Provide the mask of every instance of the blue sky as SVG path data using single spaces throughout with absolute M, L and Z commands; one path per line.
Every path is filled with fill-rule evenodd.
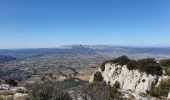
M 170 46 L 170 0 L 0 0 L 0 48 L 33 48 L 56 47 L 60 45 L 79 44 L 105 44 L 125 46 Z

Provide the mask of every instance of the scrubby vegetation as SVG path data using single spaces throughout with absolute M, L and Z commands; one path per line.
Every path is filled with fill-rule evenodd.
M 154 74 L 158 75 L 162 75 L 162 69 L 159 64 L 154 60 L 156 59 L 150 58 L 145 58 L 147 59 L 142 59 L 137 61 L 137 69 L 142 72 L 147 72 L 145 73 L 150 74 L 154 75 Z
M 31 90 L 31 100 L 72 100 L 73 98 L 77 100 L 81 98 L 80 97 L 84 99 L 82 100 L 123 100 L 121 97 L 121 93 L 118 91 L 119 85 L 118 81 L 114 86 L 109 85 L 111 84 L 106 84 L 106 82 L 102 81 L 95 81 L 92 83 L 88 83 L 84 82 L 80 84 L 81 83 L 74 83 L 78 81 L 73 82 L 73 79 L 69 79 L 71 80 L 60 81 L 62 82 L 57 82 L 47 81 L 43 83 L 38 83 L 31 85 L 26 86 L 27 88 L 27 89 Z M 69 83 L 72 84 L 70 87 Z M 73 85 L 73 84 L 77 84 L 78 85 Z
M 169 75 L 170 77 L 170 67 L 166 67 L 168 68 L 164 68 L 166 75 Z
M 91 83 L 83 87 L 86 88 L 88 91 L 87 95 L 88 94 L 90 93 L 91 94 L 90 96 L 92 97 L 89 97 L 93 99 L 91 100 L 122 100 L 121 95 L 121 93 L 117 90 L 120 88 L 120 84 L 117 80 L 113 86 L 109 85 L 111 84 L 105 84 L 107 83 L 103 81 L 103 78 L 101 72 L 99 72 L 99 71 L 95 73 L 94 76 L 94 81 Z
M 170 67 L 170 59 L 164 59 L 160 61 L 160 65 L 164 67 Z
M 118 65 L 122 65 L 120 66 L 126 65 L 129 61 L 130 63 L 130 59 L 126 56 L 123 55 L 123 56 L 117 58 L 113 60 L 112 59 L 112 63 L 116 63 Z
M 88 88 L 88 93 L 93 94 L 90 96 L 94 98 L 91 100 L 122 100 L 121 95 L 121 94 L 117 89 L 116 87 L 110 85 L 105 83 L 106 82 L 94 82 L 90 84 L 85 87 L 87 90 Z
M 117 58 L 112 60 L 106 61 L 101 64 L 101 71 L 104 71 L 105 69 L 105 64 L 111 62 L 109 63 L 114 63 L 118 65 L 122 65 L 120 66 L 126 65 L 129 61 L 130 63 L 130 59 L 126 56 L 123 55 L 123 56 Z
M 32 88 L 31 97 L 32 95 L 32 100 L 72 100 L 72 99 L 69 95 L 67 91 L 62 90 L 62 87 L 57 86 L 53 84 L 47 83 L 42 83 L 40 84 L 35 84 Z
M 133 70 L 138 69 L 137 66 L 137 64 L 138 66 L 137 61 L 133 60 L 131 60 L 127 63 L 127 67 L 129 70 Z
M 11 79 L 7 79 L 6 81 L 5 79 L 5 84 L 8 84 L 12 86 L 17 86 L 17 82 L 15 80 Z
M 164 79 L 166 80 L 162 80 L 159 86 L 147 91 L 147 93 L 151 95 L 152 96 L 156 97 L 163 96 L 167 97 L 169 92 L 170 92 L 170 79 Z
M 149 58 L 136 60 L 132 60 L 125 56 L 120 56 L 122 57 L 119 57 L 115 59 L 108 61 L 104 62 L 101 67 L 101 68 L 103 72 L 105 68 L 104 64 L 108 62 L 117 64 L 118 65 L 122 65 L 120 66 L 127 65 L 127 68 L 130 70 L 138 69 L 140 72 L 147 72 L 145 73 L 150 74 L 154 75 L 154 74 L 158 75 L 162 75 L 162 69 L 159 63 L 156 62 L 154 58 Z
M 102 72 L 97 71 L 94 75 L 94 80 L 95 82 L 99 82 L 103 81 L 103 77 L 101 73 Z
M 170 59 L 164 59 L 160 61 L 161 68 L 162 67 L 165 71 L 166 75 L 170 75 Z
M 27 89 L 31 91 L 31 97 L 32 99 L 30 100 L 72 100 L 72 97 L 71 97 L 69 92 L 71 88 L 76 87 L 84 83 L 87 83 L 79 79 L 75 78 L 70 78 L 68 79 L 67 79 L 63 81 L 48 81 L 37 83 L 30 85 L 30 84 L 25 86 Z
M 114 87 L 118 89 L 120 88 L 120 84 L 117 80 L 113 86 Z

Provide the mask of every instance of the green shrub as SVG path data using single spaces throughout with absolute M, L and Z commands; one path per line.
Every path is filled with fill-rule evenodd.
M 157 75 L 162 75 L 162 69 L 159 64 L 154 60 L 156 59 L 151 58 L 147 58 L 145 59 L 141 59 L 137 61 L 137 66 L 138 70 L 142 72 L 146 72 L 148 74 L 152 74 L 152 75 L 156 74 Z
M 11 79 L 7 79 L 6 81 L 5 79 L 5 84 L 8 84 L 12 86 L 17 86 L 17 82 L 15 80 Z
M 169 92 L 170 92 L 170 79 L 165 79 L 167 80 L 162 80 L 159 86 L 152 89 L 146 92 L 152 96 L 156 97 L 163 96 L 167 97 Z
M 169 67 L 170 65 L 170 59 L 164 59 L 160 61 L 160 65 L 163 67 Z
M 114 98 L 115 96 L 118 92 L 117 88 L 113 86 L 109 85 L 107 85 L 107 90 L 108 90 L 111 97 Z
M 161 81 L 161 82 L 159 86 L 159 90 L 160 88 L 159 94 L 163 96 L 168 96 L 168 94 L 170 91 L 170 79 L 168 79 Z
M 113 60 L 107 61 L 104 62 L 101 66 L 101 70 L 104 71 L 105 69 L 105 64 L 109 62 L 114 63 L 118 65 L 124 66 L 122 65 L 127 65 L 127 68 L 130 70 L 136 70 L 136 69 L 140 71 L 141 72 L 146 72 L 147 74 L 156 75 L 162 75 L 162 67 L 160 67 L 160 64 L 156 62 L 154 58 L 152 58 L 140 59 L 136 61 L 137 60 L 132 60 L 125 56 L 120 56 L 122 57 L 119 57 Z M 169 70 L 166 70 L 168 74 L 170 74 Z
M 166 67 L 168 68 L 164 68 L 166 75 L 170 76 L 170 67 Z
M 57 87 L 53 85 L 55 84 L 45 83 L 39 83 L 41 84 L 36 84 L 32 87 L 31 91 L 32 90 L 31 92 L 32 98 L 31 100 L 72 100 L 72 99 L 66 91 L 59 89 L 62 87 Z
M 147 90 L 147 94 L 148 94 L 154 97 L 159 97 L 159 88 L 153 88 L 155 89 Z
M 131 61 L 128 57 L 123 55 L 124 56 L 119 57 L 115 59 L 106 61 L 101 64 L 101 70 L 102 72 L 106 69 L 105 68 L 106 63 L 114 63 L 118 65 L 122 65 L 121 66 L 125 65 L 129 62 Z
M 92 94 L 93 95 L 93 99 L 91 100 L 122 100 L 121 95 L 121 94 L 117 89 L 116 87 L 115 89 L 115 87 L 105 83 L 106 82 L 94 82 L 88 85 L 90 86 L 87 87 L 88 91 L 88 94 Z
M 161 68 L 162 66 L 164 70 L 166 74 L 166 75 L 170 75 L 170 59 L 164 59 L 160 61 Z
M 137 68 L 137 61 L 134 60 L 130 60 L 127 64 L 127 68 L 130 70 L 138 69 Z
M 129 61 L 130 63 L 130 59 L 126 56 L 124 55 L 122 56 L 117 58 L 113 60 L 112 59 L 112 63 L 116 63 L 118 65 L 122 65 L 120 66 L 126 65 Z
M 102 72 L 97 71 L 94 75 L 94 80 L 92 81 L 96 81 L 99 82 L 103 81 L 103 77 L 101 73 Z
M 121 88 L 120 87 L 120 84 L 117 80 L 113 86 L 114 87 L 117 89 Z

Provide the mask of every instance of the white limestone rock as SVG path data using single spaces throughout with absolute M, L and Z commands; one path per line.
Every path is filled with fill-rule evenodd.
M 1 84 L 0 87 L 0 89 L 5 90 L 9 90 L 11 88 L 9 84 Z
M 170 100 L 170 91 L 167 98 L 169 100 Z
M 146 91 L 151 89 L 153 87 L 160 84 L 157 82 L 161 81 L 162 77 L 161 76 L 153 75 L 148 75 L 145 73 L 140 72 L 137 70 L 129 70 L 126 65 L 122 66 L 109 63 L 106 63 L 105 68 L 106 69 L 102 72 L 100 68 L 96 71 L 100 71 L 101 72 L 104 79 L 103 80 L 107 83 L 111 83 L 109 84 L 114 85 L 116 81 L 120 83 L 120 89 L 124 91 L 131 91 L 133 95 L 136 99 L 137 100 L 149 100 L 149 98 L 144 95 L 141 96 L 141 94 L 146 94 Z M 93 78 L 94 74 L 93 74 L 90 79 L 89 82 L 93 82 Z
M 159 79 L 159 77 L 155 75 L 155 76 L 145 74 L 147 73 L 142 73 L 137 70 L 128 70 L 127 66 L 126 65 L 122 66 L 108 63 L 108 64 L 105 65 L 105 69 L 102 73 L 102 75 L 104 79 L 107 83 L 110 82 L 112 86 L 113 85 L 114 85 L 116 81 L 120 83 L 120 85 L 121 89 L 126 90 L 130 90 L 134 92 L 142 93 L 146 93 L 146 91 L 150 89 L 156 85 Z
M 28 98 L 28 94 L 19 93 L 16 93 L 15 95 L 14 93 L 13 100 L 26 100 Z

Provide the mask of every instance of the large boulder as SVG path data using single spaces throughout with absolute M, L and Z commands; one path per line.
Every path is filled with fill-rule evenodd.
M 1 84 L 0 87 L 1 90 L 9 90 L 11 88 L 9 84 Z
M 21 93 L 26 93 L 27 91 L 25 87 L 12 87 L 10 90 L 15 92 L 18 93 L 16 92 Z
M 13 100 L 25 100 L 29 97 L 28 94 L 16 93 L 15 95 L 14 93 Z

